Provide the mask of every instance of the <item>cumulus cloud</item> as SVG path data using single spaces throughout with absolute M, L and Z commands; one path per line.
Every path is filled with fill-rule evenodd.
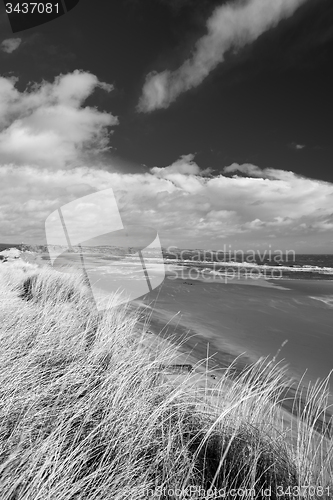
M 21 38 L 10 38 L 2 41 L 1 46 L 0 46 L 2 51 L 7 53 L 11 53 L 15 51 L 20 45 L 22 41 Z
M 58 76 L 52 83 L 46 82 L 31 85 L 25 92 L 19 92 L 16 88 L 17 79 L 0 77 L 0 156 L 4 163 L 39 165 L 60 168 L 77 162 L 87 150 L 98 152 L 105 150 L 108 145 L 108 127 L 117 125 L 118 119 L 110 113 L 101 112 L 94 108 L 87 106 L 83 107 L 83 103 L 98 86 L 109 93 L 113 89 L 112 85 L 100 82 L 96 76 L 86 72 L 76 70 L 72 73 Z
M 256 166 L 251 164 L 246 164 L 240 165 L 236 163 L 234 163 L 229 166 L 228 166 L 223 169 L 224 173 L 229 173 L 240 172 L 248 175 L 254 177 L 260 177 L 266 174 L 264 174 L 263 170 Z
M 166 167 L 153 167 L 151 170 L 152 173 L 160 177 L 172 179 L 172 174 L 197 175 L 203 175 L 211 173 L 212 170 L 210 169 L 201 170 L 199 166 L 194 162 L 194 154 L 182 155 L 176 162 L 171 165 Z
M 192 56 L 188 59 L 175 71 L 166 70 L 160 73 L 153 71 L 147 75 L 142 94 L 138 106 L 138 111 L 145 112 L 150 112 L 158 108 L 166 108 L 182 93 L 194 87 L 198 86 L 219 63 L 223 62 L 226 52 L 232 48 L 238 49 L 256 40 L 261 34 L 277 25 L 282 19 L 290 17 L 300 5 L 308 0 L 247 0 L 227 3 L 215 9 L 212 15 L 206 23 L 207 34 L 198 40 Z
M 186 155 L 163 170 L 154 168 L 143 174 L 125 174 L 83 166 L 70 169 L 49 169 L 26 165 L 1 165 L 0 170 L 0 224 L 1 230 L 0 241 L 25 241 L 45 243 L 44 222 L 48 215 L 62 205 L 93 192 L 109 188 L 113 189 L 124 225 L 153 227 L 158 231 L 163 246 L 175 245 L 181 247 L 222 249 L 224 245 L 232 244 L 233 248 L 240 249 L 260 248 L 264 250 L 272 243 L 281 250 L 288 249 L 303 252 L 318 251 L 329 252 L 332 246 L 333 212 L 333 184 L 301 177 L 292 172 L 272 169 L 261 169 L 253 164 L 226 167 L 226 172 L 215 176 L 203 176 L 198 166 L 191 171 L 184 167 L 182 173 L 180 165 L 193 162 L 193 155 Z
M 240 165 L 236 163 L 234 163 L 229 166 L 223 168 L 223 173 L 233 173 L 238 172 L 244 174 L 249 177 L 258 177 L 264 179 L 274 179 L 285 180 L 292 181 L 295 177 L 294 172 L 277 169 L 273 169 L 267 168 L 262 169 L 257 166 L 248 163 Z M 238 174 L 235 174 L 236 179 Z

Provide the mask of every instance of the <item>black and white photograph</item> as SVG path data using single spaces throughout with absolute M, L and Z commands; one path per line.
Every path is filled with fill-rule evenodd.
M 333 500 L 333 0 L 50 0 L 0 0 L 0 500 Z

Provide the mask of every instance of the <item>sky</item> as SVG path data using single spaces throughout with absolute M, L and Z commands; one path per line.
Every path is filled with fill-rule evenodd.
M 13 34 L 2 2 L 0 6 L 0 242 L 46 244 L 45 221 L 58 208 L 87 195 L 112 188 L 123 225 L 155 228 L 163 247 L 246 250 L 293 250 L 299 253 L 333 253 L 333 156 L 332 133 L 333 99 L 333 4 L 330 0 L 114 0 L 80 0 L 79 4 L 64 16 L 45 24 Z

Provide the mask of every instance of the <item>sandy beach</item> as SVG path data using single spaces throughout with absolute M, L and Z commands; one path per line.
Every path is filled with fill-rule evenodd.
M 275 356 L 289 365 L 289 373 L 299 380 L 304 374 L 304 382 L 314 381 L 318 378 L 325 378 L 332 368 L 332 358 L 333 342 L 332 323 L 333 309 L 326 299 L 333 295 L 333 281 L 289 280 L 271 280 L 268 286 L 259 286 L 258 280 L 253 280 L 253 287 L 249 280 L 245 283 L 234 281 L 230 284 L 179 279 L 173 280 L 167 278 L 159 288 L 147 295 L 141 303 L 150 309 L 152 329 L 163 334 L 180 338 L 187 334 L 189 338 L 185 345 L 198 359 L 207 356 L 207 347 L 219 367 L 224 366 L 236 356 L 244 353 L 243 362 L 254 361 L 263 356 Z

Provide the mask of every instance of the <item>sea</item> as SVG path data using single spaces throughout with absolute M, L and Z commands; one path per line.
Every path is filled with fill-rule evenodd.
M 253 253 L 223 253 L 209 252 L 201 250 L 193 251 L 182 250 L 181 252 L 165 252 L 164 257 L 165 262 L 170 264 L 175 263 L 179 264 L 185 267 L 196 268 L 202 272 L 214 272 L 232 274 L 231 269 L 238 269 L 239 275 L 252 275 L 254 278 L 261 274 L 265 278 L 270 279 L 279 278 L 328 280 L 333 279 L 333 254 L 299 254 L 295 253 L 279 254 L 274 255 L 271 251 L 267 254 Z

